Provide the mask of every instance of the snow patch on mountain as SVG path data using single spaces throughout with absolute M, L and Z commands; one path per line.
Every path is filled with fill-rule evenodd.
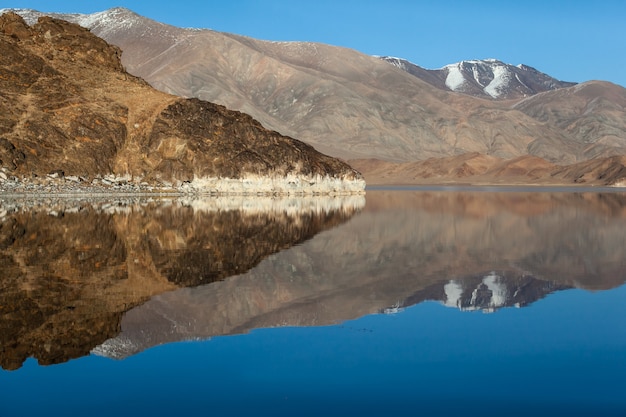
M 444 289 L 445 299 L 441 301 L 443 305 L 447 307 L 457 308 L 463 311 L 475 311 L 479 310 L 489 314 L 497 309 L 504 307 L 511 298 L 506 284 L 502 282 L 501 277 L 493 271 L 483 277 L 480 283 L 475 288 L 465 288 L 462 283 L 452 280 L 445 284 L 443 288 Z
M 405 71 L 409 70 L 407 64 L 411 65 L 411 63 L 401 58 L 389 56 L 373 56 L 376 58 L 382 59 L 396 67 Z
M 31 9 L 19 9 L 15 8 L 7 9 L 0 9 L 0 14 L 10 11 L 14 12 L 24 18 L 27 24 L 32 25 L 36 23 L 39 17 L 48 16 L 68 21 L 79 25 L 90 30 L 99 36 L 106 39 L 109 33 L 114 33 L 121 30 L 127 30 L 142 25 L 144 18 L 130 10 L 122 7 L 116 7 L 100 12 L 90 13 L 92 14 L 42 12 Z M 163 30 L 163 33 L 154 33 L 153 35 L 158 35 L 162 36 L 167 32 Z M 154 23 L 163 27 L 168 25 L 156 22 Z
M 503 90 L 510 85 L 511 79 L 513 74 L 503 65 L 495 64 L 491 69 L 493 76 L 492 81 L 482 90 L 493 98 L 498 98 Z
M 447 74 L 446 78 L 445 83 L 448 88 L 453 91 L 461 91 L 463 86 L 466 83 L 465 78 L 460 68 L 460 64 L 453 64 L 443 67 L 447 70 Z
M 461 306 L 460 301 L 463 294 L 463 288 L 459 282 L 451 281 L 444 285 L 444 291 L 446 298 L 443 302 L 444 306 L 451 307 L 460 308 Z

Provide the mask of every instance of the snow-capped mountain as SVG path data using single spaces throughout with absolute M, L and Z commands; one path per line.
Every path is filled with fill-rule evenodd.
M 90 29 L 96 28 L 131 27 L 135 22 L 140 20 L 139 16 L 126 9 L 117 7 L 104 11 L 90 14 L 70 13 L 48 13 L 30 9 L 20 9 L 16 8 L 6 9 L 0 9 L 0 15 L 8 11 L 14 12 L 20 15 L 30 25 L 36 23 L 38 18 L 42 16 L 51 16 L 71 22 Z
M 495 59 L 469 60 L 447 65 L 439 69 L 426 69 L 402 58 L 384 56 L 380 58 L 438 88 L 489 99 L 514 99 L 526 97 L 542 92 L 571 86 L 577 83 L 560 81 L 531 67 L 522 64 L 514 66 Z M 172 38 L 172 43 L 177 43 L 177 31 L 172 27 L 161 23 L 150 21 L 125 8 L 119 7 L 91 14 L 78 14 L 44 13 L 29 9 L 10 9 L 19 14 L 30 24 L 34 24 L 40 16 L 51 15 L 80 25 L 91 30 L 95 34 L 114 44 L 119 43 L 118 35 L 131 31 L 141 38 Z M 0 9 L 1 14 L 9 9 Z
M 479 97 L 494 99 L 514 99 L 533 95 L 542 92 L 572 86 L 577 83 L 560 81 L 529 66 L 521 64 L 516 66 L 494 59 L 476 60 L 469 60 L 447 65 L 439 69 L 425 69 L 404 59 L 389 56 L 380 58 L 387 62 L 439 88 Z

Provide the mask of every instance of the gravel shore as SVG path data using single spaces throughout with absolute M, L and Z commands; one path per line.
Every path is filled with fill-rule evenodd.
M 309 195 L 351 195 L 364 193 L 365 183 L 362 179 L 349 180 L 340 178 L 291 176 L 274 178 L 259 176 L 251 176 L 240 179 L 218 178 L 202 178 L 176 184 L 165 182 L 155 184 L 133 179 L 128 176 L 120 176 L 110 175 L 93 178 L 74 176 L 67 176 L 57 173 L 49 174 L 44 177 L 20 178 L 10 175 L 4 168 L 0 170 L 0 197 L 23 196 L 88 196 L 111 195 L 169 195 L 174 196 L 197 195 L 231 195 L 262 196 L 275 195 L 286 196 Z

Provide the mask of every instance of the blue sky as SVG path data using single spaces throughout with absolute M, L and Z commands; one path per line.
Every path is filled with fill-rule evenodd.
M 439 68 L 447 64 L 466 59 L 496 58 L 508 63 L 529 65 L 562 80 L 579 82 L 594 79 L 608 80 L 626 87 L 626 1 L 618 0 L 583 1 L 576 0 L 512 1 L 477 1 L 343 0 L 322 0 L 310 1 L 290 0 L 174 1 L 92 0 L 88 2 L 81 0 L 3 0 L 0 7 L 21 7 L 47 11 L 90 13 L 117 6 L 123 6 L 150 18 L 177 26 L 207 28 L 269 40 L 292 40 L 320 42 L 352 48 L 368 54 L 399 56 L 427 68 Z

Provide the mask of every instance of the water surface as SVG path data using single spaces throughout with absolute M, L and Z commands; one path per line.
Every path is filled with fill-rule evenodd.
M 353 201 L 318 205 L 274 205 L 269 210 L 249 202 L 224 205 L 156 202 L 62 209 L 8 205 L 0 228 L 2 285 L 1 397 L 0 416 L 17 416 L 47 413 L 69 415 L 197 414 L 216 415 L 378 415 L 396 412 L 411 415 L 625 415 L 626 411 L 626 301 L 626 197 L 621 193 L 534 192 L 526 190 L 369 190 L 365 207 Z

